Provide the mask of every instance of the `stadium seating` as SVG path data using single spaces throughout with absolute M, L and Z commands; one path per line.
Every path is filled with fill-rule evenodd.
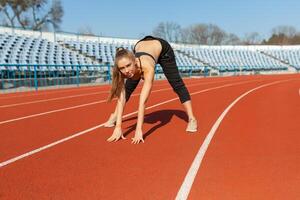
M 41 38 L 35 38 L 18 35 L 4 34 L 0 34 L 0 64 L 40 64 L 63 65 L 75 65 L 82 64 L 80 65 L 91 64 L 95 64 L 91 59 L 70 50 L 60 45 L 46 40 Z M 58 67 L 57 66 L 57 70 L 64 70 L 66 69 L 62 66 Z M 43 67 L 37 68 L 42 71 L 44 70 L 48 70 L 48 68 Z M 50 70 L 56 70 L 55 66 L 49 68 Z M 22 66 L 21 70 L 25 70 L 27 68 Z M 10 67 L 10 71 L 17 68 Z
M 300 70 L 300 48 L 290 47 L 290 48 L 266 50 L 263 50 L 262 52 L 280 60 L 283 62 L 288 64 Z
M 17 65 L 8 67 L 4 65 L 0 66 L 0 71 L 11 70 L 33 70 L 32 65 L 47 64 L 50 66 L 38 66 L 37 71 L 72 71 L 77 70 L 71 65 L 81 65 L 80 70 L 84 71 L 97 69 L 92 67 L 86 67 L 83 65 L 103 64 L 108 63 L 113 65 L 116 48 L 121 46 L 128 49 L 132 49 L 137 40 L 129 39 L 119 39 L 109 38 L 105 41 L 96 36 L 95 39 L 86 39 L 73 36 L 67 37 L 63 34 L 56 34 L 57 41 L 52 41 L 44 37 L 38 36 L 31 37 L 27 35 L 6 33 L 0 31 L 0 64 L 24 64 L 24 66 Z M 289 47 L 281 48 L 269 46 L 270 47 L 254 46 L 213 46 L 191 45 L 172 44 L 174 48 L 177 64 L 182 72 L 193 72 L 202 71 L 206 68 L 216 69 L 220 72 L 255 71 L 269 71 L 286 70 L 290 68 L 300 69 L 300 47 Z M 157 72 L 162 72 L 158 66 Z

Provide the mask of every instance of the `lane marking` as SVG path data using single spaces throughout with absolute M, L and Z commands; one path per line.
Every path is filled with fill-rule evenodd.
M 224 118 L 231 108 L 239 101 L 244 97 L 249 94 L 261 88 L 276 84 L 293 80 L 297 80 L 295 79 L 291 79 L 287 80 L 277 81 L 262 85 L 252 89 L 244 93 L 234 100 L 223 112 L 219 117 L 212 127 L 210 131 L 207 135 L 205 139 L 195 157 L 190 167 L 180 188 L 177 194 L 176 199 L 177 200 L 185 200 L 187 199 L 191 189 L 193 183 L 201 164 L 204 156 L 213 137 L 216 131 Z
M 74 95 L 61 97 L 45 99 L 38 100 L 26 102 L 12 104 L 2 105 L 1 104 L 0 108 L 6 108 L 18 106 L 31 104 L 38 103 L 46 102 L 50 101 L 54 101 L 66 99 L 79 97 L 83 96 L 87 96 L 99 94 L 109 93 L 109 91 L 100 91 L 98 92 L 89 93 Z M 210 83 L 199 83 L 187 85 L 187 86 L 202 85 L 214 84 L 216 82 L 212 82 Z M 161 84 L 154 87 L 161 86 L 159 87 L 166 85 L 170 85 L 168 84 Z M 221 82 L 217 82 L 217 83 L 228 82 L 226 81 L 219 81 Z M 142 86 L 138 86 L 137 88 L 141 87 Z
M 22 117 L 11 119 L 3 121 L 0 122 L 0 125 L 5 124 L 12 122 L 18 121 L 30 118 L 32 118 L 45 115 L 55 113 L 64 111 L 68 110 L 75 109 L 83 107 L 97 104 L 102 103 L 107 101 L 105 100 L 101 100 L 103 101 L 97 101 L 85 104 L 83 104 L 75 106 L 65 108 L 61 109 L 54 110 L 41 113 L 30 115 Z
M 30 118 L 37 117 L 50 114 L 64 111 L 69 110 L 75 109 L 87 106 L 89 106 L 93 105 L 107 102 L 107 100 L 99 100 L 101 101 L 89 102 L 91 103 L 82 104 L 75 106 L 59 109 L 54 110 L 40 113 L 29 115 L 22 117 L 20 117 L 12 119 L 1 121 L 0 120 L 0 125 L 9 123 L 26 119 Z M 152 93 L 159 92 L 163 91 L 172 90 L 172 88 L 163 88 L 165 89 L 161 89 L 152 91 Z M 198 85 L 200 84 L 196 84 L 192 85 L 188 85 L 191 87 L 192 86 Z M 135 94 L 131 97 L 137 96 L 140 94 Z M 253 81 L 248 81 L 251 82 Z
M 105 91 L 101 92 L 98 92 L 83 94 L 68 96 L 54 98 L 39 100 L 26 102 L 13 104 L 4 105 L 0 106 L 0 108 L 5 108 L 18 106 L 31 104 L 45 102 L 54 101 L 59 100 L 72 98 L 84 96 L 97 95 L 95 94 L 109 93 Z
M 39 91 L 38 92 L 34 91 L 29 92 L 29 94 L 25 91 L 26 94 L 12 95 L 1 97 L 0 96 L 0 100 L 5 99 L 16 98 L 27 97 L 34 96 L 38 96 L 52 94 L 68 92 L 78 91 L 93 90 L 97 90 L 98 87 L 100 88 L 102 86 L 98 85 L 100 86 L 88 86 L 83 88 L 72 88 L 68 89 L 64 88 L 56 88 L 52 90 L 53 89 L 47 90 L 48 89 Z M 7 94 L 11 94 L 13 93 L 9 93 Z M 20 93 L 22 93 L 21 91 Z
M 32 155 L 47 149 L 74 138 L 82 135 L 89 132 L 97 129 L 103 126 L 104 124 L 103 122 L 102 124 L 95 126 L 80 132 L 74 134 L 67 137 L 54 142 L 36 149 L 23 154 L 10 159 L 2 162 L 0 164 L 0 168 L 24 158 L 25 158 Z M 190 94 L 191 96 L 194 95 L 207 92 L 210 91 L 226 87 L 228 87 L 243 84 L 250 81 L 243 81 L 243 82 L 228 84 L 221 86 L 210 88 L 191 93 Z M 178 97 L 172 99 L 156 104 L 155 104 L 146 108 L 146 110 L 148 110 L 159 106 L 179 99 Z M 135 111 L 125 115 L 121 118 L 126 118 L 135 114 L 139 111 Z
M 39 90 L 38 93 L 32 93 L 36 91 L 25 91 L 23 92 L 27 94 L 12 95 L 1 97 L 0 95 L 0 100 L 5 99 L 15 98 L 24 97 L 37 96 L 51 94 L 68 92 L 77 91 L 92 90 L 96 90 L 97 88 L 101 88 L 104 86 L 109 86 L 109 84 L 104 84 L 106 85 L 100 85 L 92 86 L 94 85 L 88 86 L 79 87 L 63 88 L 54 88 L 47 90 L 48 89 L 43 90 Z M 156 80 L 156 82 L 158 81 L 159 83 L 164 80 Z M 168 85 L 164 83 L 162 84 L 156 84 L 159 85 Z M 4 96 L 6 93 L 2 93 Z M 11 93 L 7 93 L 8 94 L 13 94 Z M 22 91 L 19 92 L 22 93 Z M 189 80 L 188 78 L 187 80 Z M 1 92 L 0 94 L 1 95 Z

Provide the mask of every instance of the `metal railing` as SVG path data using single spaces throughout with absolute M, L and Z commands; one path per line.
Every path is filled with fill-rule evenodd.
M 91 85 L 109 83 L 111 80 L 110 68 L 110 64 L 100 65 L 66 65 L 68 64 L 61 65 L 39 64 L 0 64 L 0 90 L 3 92 L 7 91 L 8 92 L 19 91 L 36 90 L 57 87 L 70 86 Z
M 71 65 L 65 64 L 61 65 L 55 64 L 56 65 L 48 64 L 0 64 L 0 93 L 16 92 L 21 91 L 35 91 L 54 88 L 73 87 L 77 87 L 87 85 L 94 85 L 109 84 L 111 81 L 111 65 L 109 63 L 101 65 Z M 209 72 L 208 68 L 193 66 L 179 66 L 179 71 L 182 77 L 199 76 L 208 76 Z M 155 68 L 155 79 L 164 79 L 165 77 L 162 69 L 158 64 Z

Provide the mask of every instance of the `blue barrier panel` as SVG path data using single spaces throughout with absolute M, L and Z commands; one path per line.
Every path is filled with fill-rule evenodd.
M 0 64 L 0 92 L 12 92 L 33 90 L 37 91 L 41 89 L 57 88 L 62 87 L 78 87 L 81 85 L 94 85 L 108 83 L 111 81 L 110 68 L 110 64 L 100 65 L 61 65 L 39 64 Z
M 38 89 L 38 85 L 37 74 L 37 70 L 35 65 L 34 67 L 34 85 L 36 92 Z
M 109 63 L 107 65 L 107 71 L 108 75 L 107 73 L 108 77 L 109 83 L 111 83 L 111 67 Z
M 111 68 L 111 64 L 107 63 L 102 65 L 79 65 L 67 64 L 63 65 L 43 64 L 0 64 L 0 76 L 1 80 L 0 85 L 0 93 L 7 92 L 12 92 L 33 90 L 37 91 L 41 89 L 46 89 L 66 87 L 79 87 L 83 85 L 95 85 L 111 83 L 112 79 Z M 209 72 L 209 67 L 191 66 L 178 66 L 179 71 L 183 77 L 192 76 L 207 76 Z M 155 78 L 157 79 L 164 78 L 163 71 L 160 65 L 155 65 Z

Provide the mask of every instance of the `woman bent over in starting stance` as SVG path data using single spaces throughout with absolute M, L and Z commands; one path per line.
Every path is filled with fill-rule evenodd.
M 113 133 L 107 141 L 118 141 L 120 138 L 125 139 L 123 135 L 121 127 L 123 110 L 132 93 L 141 79 L 145 80 L 141 91 L 139 100 L 137 124 L 134 138 L 132 138 L 132 143 L 136 144 L 142 142 L 144 142 L 143 137 L 142 127 L 144 120 L 145 104 L 150 94 L 154 78 L 156 63 L 160 64 L 167 79 L 173 89 L 177 94 L 187 113 L 189 120 L 186 130 L 188 132 L 197 132 L 197 121 L 193 113 L 190 95 L 180 75 L 176 64 L 174 52 L 169 43 L 163 39 L 150 36 L 146 36 L 146 37 L 137 42 L 132 52 L 123 48 L 118 48 L 116 52 L 115 61 L 115 66 L 113 67 L 112 86 L 108 100 L 111 101 L 114 97 L 118 98 L 116 109 L 104 126 L 107 127 L 111 127 L 115 126 Z M 124 79 L 126 79 L 125 85 L 124 83 Z

